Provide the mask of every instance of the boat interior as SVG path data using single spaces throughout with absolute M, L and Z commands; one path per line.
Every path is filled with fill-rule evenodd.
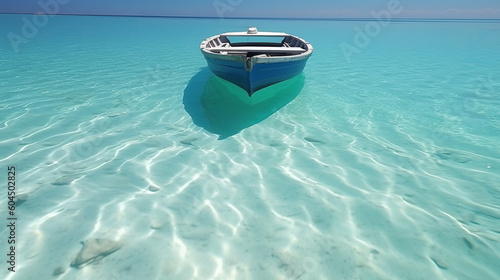
M 281 42 L 236 42 L 231 40 L 231 37 L 221 35 L 209 40 L 206 44 L 206 49 L 212 52 L 224 55 L 244 55 L 248 57 L 259 55 L 264 55 L 269 57 L 297 55 L 306 52 L 308 48 L 306 43 L 299 39 L 293 36 L 287 36 L 282 39 Z M 267 37 L 259 37 L 263 39 Z

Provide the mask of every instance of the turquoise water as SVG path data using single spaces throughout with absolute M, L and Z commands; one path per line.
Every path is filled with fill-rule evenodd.
M 7 166 L 15 166 L 18 194 L 16 241 L 16 273 L 11 273 L 2 265 L 1 279 L 497 279 L 500 274 L 500 143 L 500 22 L 407 22 L 395 21 L 385 26 L 369 21 L 317 21 L 93 17 L 55 16 L 30 31 L 24 25 L 34 19 L 28 15 L 0 15 L 0 163 L 7 179 Z M 242 31 L 253 25 L 262 31 L 284 31 L 307 39 L 315 48 L 302 76 L 263 90 L 249 100 L 239 88 L 210 74 L 198 45 L 206 37 L 228 31 Z M 81 242 L 94 238 L 120 242 L 121 248 L 80 269 L 70 265 L 82 248 Z M 0 194 L 2 219 L 7 220 L 6 188 Z M 7 251 L 7 228 L 1 227 L 1 252 Z M 17 34 L 22 42 L 13 47 L 7 34 Z M 362 35 L 355 30 L 365 30 L 370 23 L 371 33 Z

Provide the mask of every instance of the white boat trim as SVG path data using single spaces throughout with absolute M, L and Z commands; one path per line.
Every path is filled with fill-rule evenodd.
M 255 27 L 250 27 L 247 32 L 230 32 L 224 33 L 207 38 L 201 42 L 200 48 L 212 72 L 218 76 L 239 86 L 247 91 L 250 96 L 258 90 L 268 86 L 291 78 L 302 72 L 308 59 L 311 55 L 313 51 L 312 45 L 303 39 L 283 32 L 258 32 Z M 240 36 L 253 39 L 243 43 L 241 39 L 234 40 L 231 38 Z M 280 38 L 280 40 L 270 39 L 266 39 L 261 37 L 271 37 Z
M 228 33 L 219 34 L 222 36 L 227 36 L 229 37 L 234 36 L 253 37 L 284 37 L 289 36 L 291 35 L 287 33 L 277 32 L 259 32 L 255 33 L 241 32 L 226 32 Z
M 251 71 L 255 64 L 275 63 L 288 62 L 306 59 L 313 53 L 313 48 L 311 44 L 303 39 L 296 36 L 281 32 L 259 32 L 252 27 L 246 32 L 229 32 L 209 37 L 201 42 L 200 48 L 206 57 L 225 60 L 237 61 L 245 63 L 247 67 L 247 71 Z M 246 46 L 239 43 L 232 46 L 228 38 L 232 36 L 261 37 L 284 37 L 282 45 L 270 46 Z M 247 57 L 247 53 L 262 53 L 251 57 Z

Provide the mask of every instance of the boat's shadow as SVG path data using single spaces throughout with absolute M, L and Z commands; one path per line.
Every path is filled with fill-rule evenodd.
M 254 125 L 264 120 L 294 99 L 300 92 L 304 85 L 304 76 L 301 74 L 291 79 L 265 88 L 257 92 L 250 98 L 243 89 L 212 74 L 208 67 L 204 67 L 196 75 L 192 77 L 184 91 L 183 102 L 186 112 L 192 117 L 194 123 L 212 133 L 219 135 L 219 139 L 224 139 L 236 134 L 244 129 Z

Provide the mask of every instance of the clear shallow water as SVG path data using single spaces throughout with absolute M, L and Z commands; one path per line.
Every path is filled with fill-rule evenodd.
M 18 207 L 17 272 L 8 274 L 5 268 L 0 273 L 10 279 L 495 279 L 500 273 L 500 149 L 500 52 L 500 23 L 490 22 L 392 22 L 364 45 L 356 45 L 354 28 L 363 29 L 368 22 L 131 18 L 55 16 L 15 52 L 5 35 L 11 32 L 22 35 L 23 15 L 1 15 L 0 38 L 0 158 L 2 169 L 14 165 L 18 171 L 18 192 L 29 196 Z M 313 44 L 315 51 L 302 75 L 258 94 L 251 101 L 232 85 L 209 74 L 198 44 L 208 36 L 228 31 L 246 30 L 251 25 L 263 30 L 284 31 L 303 37 Z M 80 270 L 69 266 L 82 247 L 80 242 L 91 238 L 101 238 L 123 242 L 123 248 Z M 341 45 L 349 44 L 360 50 L 346 58 Z M 0 202 L 6 209 L 7 199 L 3 191 Z M 6 237 L 0 243 L 6 249 Z

